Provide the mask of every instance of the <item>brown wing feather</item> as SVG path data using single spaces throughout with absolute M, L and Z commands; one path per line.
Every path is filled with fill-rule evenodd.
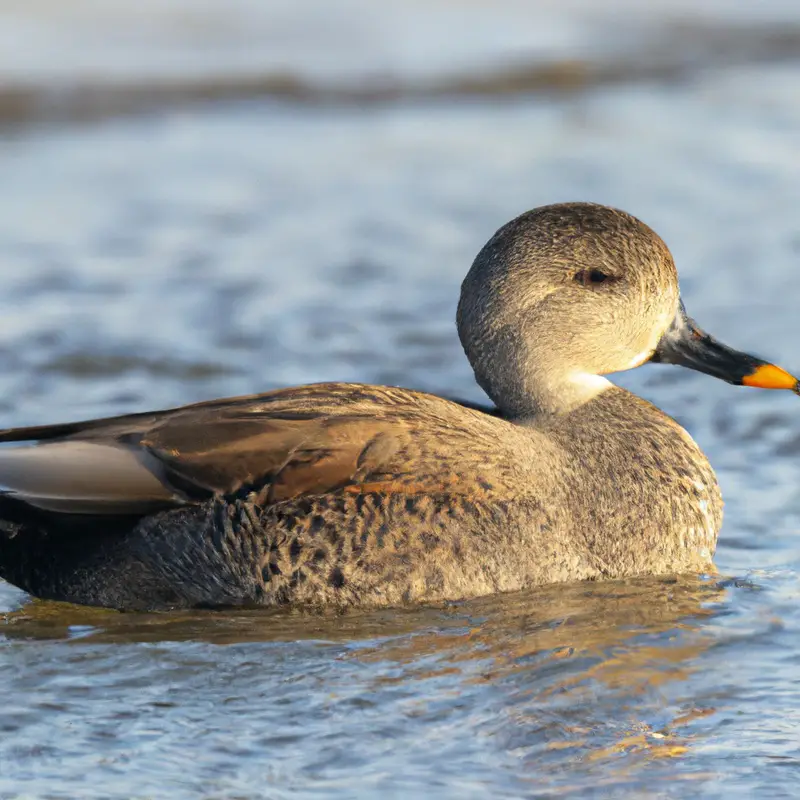
M 361 485 L 395 486 L 400 472 L 421 491 L 429 478 L 415 470 L 413 435 L 420 425 L 420 405 L 435 398 L 406 390 L 349 384 L 322 384 L 162 411 L 62 425 L 0 431 L 0 441 L 38 440 L 38 447 L 0 449 L 0 485 L 5 492 L 38 507 L 65 512 L 96 513 L 145 513 L 155 506 L 169 506 L 202 499 L 214 494 L 229 495 L 243 491 L 256 491 L 264 502 L 277 502 L 301 496 L 345 489 L 358 492 Z M 66 443 L 81 444 L 81 459 L 71 464 Z M 85 470 L 86 480 L 76 480 L 76 470 Z M 26 464 L 24 481 L 20 477 L 23 460 Z M 437 397 L 436 403 L 452 404 Z
M 143 438 L 141 443 L 164 466 L 167 478 L 177 486 L 190 485 L 194 492 L 229 495 L 243 490 L 259 490 L 269 484 L 268 500 L 276 501 L 308 493 L 319 493 L 344 486 L 350 481 L 379 468 L 379 458 L 398 449 L 397 437 L 405 436 L 403 422 L 377 421 L 362 417 L 342 416 L 303 420 L 285 420 L 260 417 L 251 421 L 249 435 L 243 435 L 244 427 L 237 427 L 237 436 L 223 436 L 217 446 L 194 447 L 190 444 L 180 445 L 191 432 L 186 430 L 173 431 L 169 425 Z M 377 449 L 373 443 L 378 436 L 394 444 Z M 209 427 L 219 427 L 224 434 L 227 426 L 212 423 Z

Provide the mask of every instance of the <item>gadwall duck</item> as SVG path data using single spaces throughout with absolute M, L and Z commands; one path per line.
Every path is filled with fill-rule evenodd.
M 463 283 L 457 317 L 458 334 L 479 383 L 496 405 L 488 409 L 404 388 L 338 383 L 319 384 L 100 420 L 0 431 L 0 441 L 29 443 L 0 450 L 0 577 L 39 597 L 125 609 L 247 605 L 382 606 L 459 599 L 556 582 L 709 571 L 722 518 L 722 504 L 714 471 L 689 434 L 658 408 L 601 377 L 651 361 L 688 366 L 734 384 L 798 390 L 798 380 L 772 364 L 730 349 L 707 335 L 685 314 L 671 252 L 651 228 L 624 212 L 585 202 L 535 208 L 502 227 L 480 251 Z

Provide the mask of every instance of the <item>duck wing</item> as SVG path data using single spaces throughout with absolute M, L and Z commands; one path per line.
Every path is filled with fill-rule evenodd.
M 19 444 L 0 448 L 0 492 L 41 510 L 73 514 L 139 515 L 203 500 L 215 495 L 238 496 L 256 492 L 262 505 L 369 484 L 374 488 L 412 479 L 420 492 L 420 482 L 435 481 L 435 473 L 425 468 L 416 433 L 438 417 L 430 418 L 430 401 L 441 413 L 444 427 L 453 428 L 445 421 L 452 409 L 470 415 L 479 414 L 449 401 L 414 391 L 356 384 L 319 384 L 239 398 L 213 401 L 175 409 L 67 424 L 0 430 L 0 442 Z

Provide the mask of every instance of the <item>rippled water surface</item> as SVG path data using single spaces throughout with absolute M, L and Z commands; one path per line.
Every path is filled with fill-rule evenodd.
M 678 37 L 669 6 L 653 6 L 649 15 L 620 2 L 626 24 L 576 3 L 540 3 L 541 26 L 526 16 L 523 4 L 502 2 L 494 22 L 473 2 L 410 4 L 386 21 L 341 2 L 337 22 L 364 50 L 325 35 L 325 19 L 275 3 L 275 28 L 262 4 L 232 3 L 225 13 L 199 2 L 187 27 L 185 3 L 129 7 L 124 38 L 106 10 L 88 25 L 92 3 L 75 3 L 75 17 L 43 1 L 19 5 L 0 38 L 28 37 L 63 56 L 60 85 L 33 48 L 0 58 L 0 74 L 51 105 L 20 105 L 0 131 L 0 420 L 10 426 L 104 415 L 329 378 L 395 383 L 479 399 L 453 325 L 459 283 L 477 250 L 499 225 L 530 206 L 580 198 L 624 207 L 652 225 L 673 247 L 689 312 L 708 330 L 731 343 L 800 370 L 800 52 L 791 50 L 800 17 L 789 3 L 745 15 L 740 4 L 715 2 Z M 800 774 L 800 403 L 795 396 L 735 388 L 674 368 L 648 366 L 618 379 L 680 419 L 710 456 L 726 497 L 726 518 L 716 559 L 720 575 L 558 587 L 436 608 L 329 616 L 255 612 L 134 615 L 43 603 L 0 583 L 0 797 L 526 797 L 551 795 L 794 797 Z M 281 69 L 325 88 L 318 98 L 269 95 L 170 105 L 184 85 L 137 116 L 111 103 L 81 122 L 66 80 L 104 77 L 92 59 L 106 59 L 109 80 L 187 76 Z M 514 30 L 519 63 L 560 63 L 580 53 L 590 64 L 629 63 L 634 74 L 565 88 L 561 81 L 476 92 L 457 82 L 473 66 L 447 34 L 455 12 L 472 15 L 472 48 L 490 73 L 506 31 Z M 263 29 L 303 43 L 264 60 L 235 44 Z M 378 73 L 404 83 L 396 95 L 355 95 Z M 751 48 L 704 47 L 702 37 L 730 28 Z M 451 84 L 422 98 L 416 88 L 444 75 Z M 440 57 L 423 71 L 414 45 Z M 106 31 L 115 29 L 126 45 L 114 49 Z M 73 45 L 103 40 L 109 52 Z M 351 94 L 323 96 L 334 83 Z M 163 39 L 146 35 L 159 18 Z

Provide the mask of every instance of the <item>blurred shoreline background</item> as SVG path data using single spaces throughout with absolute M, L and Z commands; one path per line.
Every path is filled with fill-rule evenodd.
M 667 84 L 689 80 L 709 70 L 793 61 L 800 58 L 800 9 L 789 0 L 750 5 L 733 0 L 635 2 L 630 0 L 591 3 L 584 0 L 540 1 L 411 0 L 401 3 L 371 4 L 353 0 L 272 0 L 235 0 L 225 4 L 208 0 L 146 0 L 139 2 L 7 0 L 0 10 L 0 124 L 13 125 L 103 118 L 144 111 L 173 110 L 208 101 L 253 98 L 277 99 L 288 103 L 337 106 L 584 92 L 603 86 L 642 82 Z

